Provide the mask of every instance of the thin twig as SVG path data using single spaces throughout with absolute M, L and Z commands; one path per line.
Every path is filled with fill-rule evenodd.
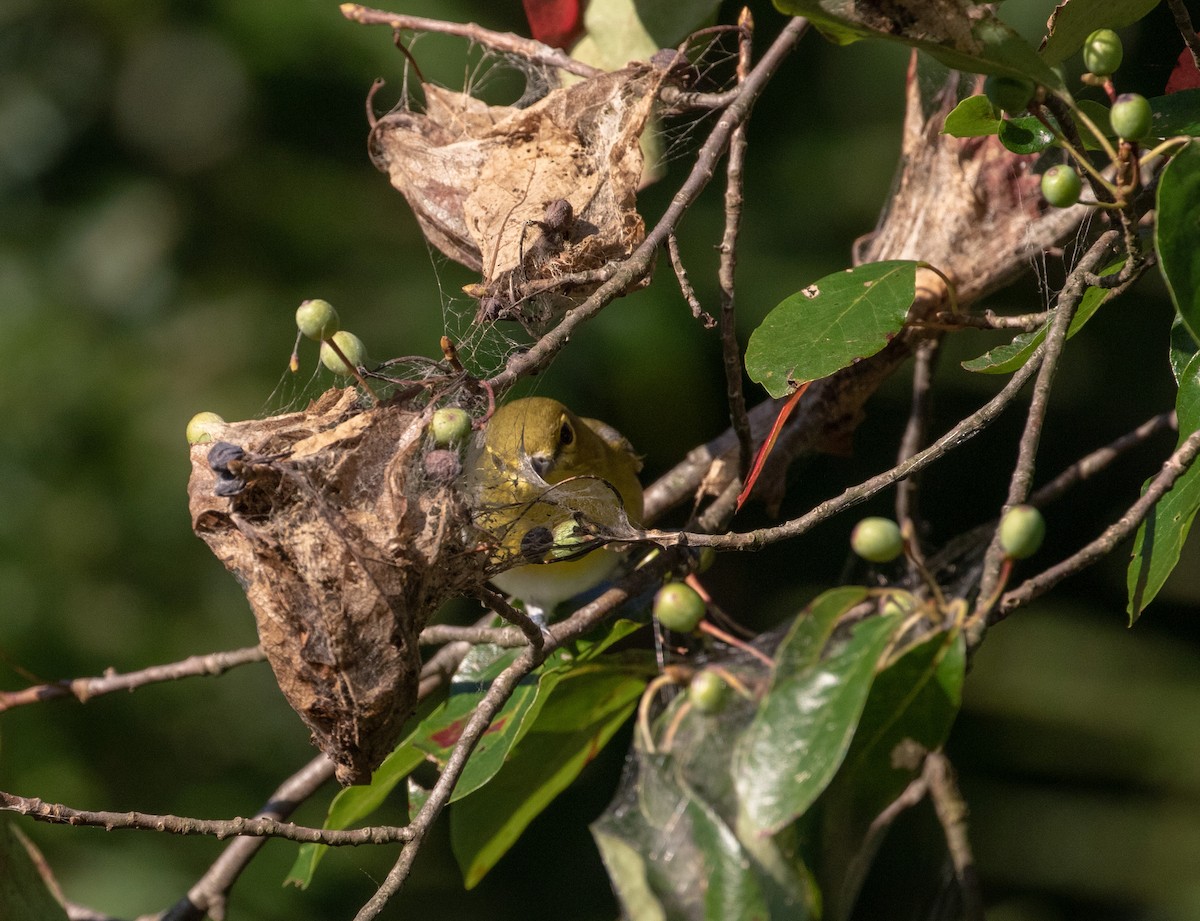
M 753 458 L 754 448 L 743 388 L 743 370 L 740 347 L 737 338 L 735 314 L 735 275 L 738 239 L 744 202 L 743 191 L 743 175 L 746 152 L 745 120 L 730 135 L 726 174 L 724 234 L 719 248 L 720 258 L 718 277 L 720 293 L 720 332 L 728 409 L 732 425 L 739 442 L 739 476 L 745 483 Z M 750 70 L 753 27 L 753 19 L 748 8 L 744 8 L 739 19 L 739 42 L 737 72 L 738 84 L 744 84 Z
M 1195 65 L 1200 71 L 1200 41 L 1185 4 L 1182 0 L 1167 0 L 1167 5 L 1170 10 L 1183 39 L 1191 53 Z
M 1143 443 L 1160 432 L 1173 430 L 1176 426 L 1174 412 L 1166 412 L 1155 416 L 1135 429 L 1121 436 L 1110 443 L 1086 455 L 1062 471 L 1058 476 L 1032 493 L 1029 498 L 1030 504 L 1039 507 L 1049 504 L 1080 483 L 1095 475 L 1127 451 Z
M 958 788 L 953 769 L 944 753 L 932 752 L 926 757 L 922 776 L 927 784 L 930 798 L 944 833 L 963 901 L 962 918 L 966 921 L 985 921 L 984 905 L 977 870 L 967 834 L 967 807 Z
M 1023 503 L 1031 490 L 1037 453 L 1048 407 L 1052 385 L 1074 313 L 1087 289 L 1084 274 L 1092 271 L 1109 255 L 1118 235 L 1116 231 L 1108 231 L 1100 236 L 1071 273 L 1058 297 L 1056 312 L 1043 342 L 1044 358 L 1037 378 L 1019 445 L 1017 458 L 1010 480 L 1004 510 Z M 1005 554 L 1000 545 L 998 528 L 986 553 L 979 593 L 980 598 L 990 599 L 996 588 L 1000 570 Z
M 225 916 L 229 892 L 250 861 L 266 842 L 265 838 L 242 837 L 231 843 L 178 903 L 161 915 L 161 921 L 195 921 L 208 916 L 218 921 Z M 333 776 L 334 764 L 323 755 L 319 755 L 281 784 L 274 792 L 256 818 L 285 819 Z
M 525 645 L 527 641 L 523 632 L 514 627 L 470 626 L 439 625 L 426 626 L 420 635 L 420 643 L 424 646 L 441 645 L 445 643 L 462 641 L 473 645 L 488 644 L 509 648 Z
M 594 77 L 603 71 L 572 58 L 561 50 L 512 33 L 501 33 L 486 29 L 474 23 L 460 23 L 388 12 L 369 8 L 353 3 L 343 3 L 339 10 L 346 19 L 366 25 L 384 25 L 396 30 L 439 33 L 463 37 L 474 43 L 542 65 L 556 68 L 586 78 Z
M 703 308 L 688 277 L 686 269 L 683 264 L 676 234 L 672 231 L 667 237 L 667 243 L 669 258 L 678 283 L 682 293 L 691 310 L 693 317 L 701 322 L 705 329 L 710 329 L 716 326 L 717 321 L 709 314 Z
M 1015 329 L 1028 332 L 1032 332 L 1042 327 L 1051 315 L 1048 311 L 1013 316 L 998 314 L 991 310 L 985 310 L 983 314 L 955 313 L 940 311 L 931 319 L 914 321 L 911 325 L 951 330 L 970 328 L 993 330 Z
M 899 449 L 897 460 L 900 464 L 915 455 L 926 442 L 932 403 L 932 379 L 934 366 L 939 353 L 940 341 L 934 337 L 920 342 L 915 352 L 911 403 L 909 416 Z M 913 539 L 913 550 L 920 559 L 920 550 L 917 519 L 918 513 L 918 492 L 919 476 L 913 475 L 898 483 L 896 498 L 896 512 L 898 520 Z
M 803 515 L 776 526 L 749 531 L 714 535 L 701 533 L 646 530 L 640 535 L 646 540 L 666 546 L 687 545 L 698 547 L 709 546 L 722 550 L 756 551 L 775 543 L 802 535 L 819 523 L 846 509 L 864 501 L 883 489 L 924 469 L 977 434 L 993 422 L 1016 397 L 1020 390 L 1040 366 L 1043 344 L 1038 347 L 1025 365 L 1018 370 L 995 397 L 977 411 L 961 421 L 930 446 L 906 461 L 857 485 L 822 503 Z
M 1093 541 L 1071 556 L 1004 594 L 988 620 L 993 623 L 1003 619 L 1013 610 L 1041 596 L 1066 578 L 1083 570 L 1109 553 L 1122 541 L 1131 535 L 1152 510 L 1155 504 L 1174 484 L 1193 462 L 1200 451 L 1200 432 L 1195 432 L 1169 457 L 1141 497 L 1115 522 Z
M 0 712 L 37 702 L 73 697 L 83 704 L 94 697 L 118 691 L 130 691 L 150 684 L 198 676 L 216 676 L 241 665 L 264 661 L 266 657 L 260 646 L 254 646 L 235 650 L 192 656 L 178 662 L 154 666 L 134 672 L 122 673 L 109 672 L 99 677 L 80 678 L 37 685 L 14 691 L 0 692 Z
M 503 389 L 524 375 L 544 367 L 566 344 L 579 326 L 592 318 L 649 271 L 657 251 L 714 175 L 717 160 L 725 149 L 733 130 L 742 123 L 780 65 L 807 29 L 807 20 L 797 16 L 788 22 L 744 82 L 736 99 L 720 116 L 698 154 L 692 170 L 673 198 L 662 218 L 608 281 L 595 290 L 584 302 L 569 311 L 559 324 L 525 351 L 514 354 L 499 373 L 487 382 L 496 389 Z

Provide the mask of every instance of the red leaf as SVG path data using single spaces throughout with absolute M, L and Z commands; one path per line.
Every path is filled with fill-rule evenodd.
M 534 38 L 548 45 L 566 50 L 570 47 L 583 31 L 582 10 L 583 0 L 522 0 L 525 12 L 531 28 L 531 33 Z
M 1200 73 L 1190 50 L 1186 46 L 1180 54 L 1177 62 L 1167 82 L 1164 93 L 1171 94 L 1185 89 L 1200 88 Z

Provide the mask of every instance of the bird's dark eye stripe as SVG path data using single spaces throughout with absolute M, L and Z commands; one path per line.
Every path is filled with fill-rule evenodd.
M 559 437 L 559 441 L 561 445 L 568 445 L 572 443 L 574 439 L 574 432 L 569 422 L 564 420 L 561 427 Z

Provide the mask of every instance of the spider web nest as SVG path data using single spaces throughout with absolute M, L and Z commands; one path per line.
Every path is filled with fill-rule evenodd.
M 284 696 L 312 731 L 314 743 L 335 762 L 341 783 L 366 783 L 371 771 L 390 751 L 403 724 L 415 707 L 420 668 L 419 633 L 442 602 L 481 582 L 486 555 L 476 552 L 462 493 L 450 483 L 434 484 L 423 472 L 425 429 L 433 408 L 392 401 L 364 410 L 353 388 L 328 391 L 305 411 L 226 425 L 220 432 L 221 442 L 193 446 L 189 501 L 194 530 L 241 583 L 255 615 L 260 639 Z
M 485 533 L 486 517 L 463 484 L 458 453 L 428 451 L 427 425 L 437 406 L 460 405 L 482 415 L 482 397 L 465 385 L 462 370 L 421 359 L 397 359 L 371 375 L 392 393 L 368 408 L 354 389 L 331 389 L 303 410 L 220 426 L 214 434 L 219 442 L 192 446 L 189 501 L 194 530 L 241 583 L 256 618 L 259 637 L 281 690 L 312 733 L 313 742 L 334 762 L 340 783 L 363 783 L 386 757 L 417 702 L 420 669 L 419 634 L 444 601 L 468 593 L 497 571 L 527 560 L 503 558 L 503 534 Z M 552 90 L 524 108 L 488 105 L 471 96 L 424 84 L 426 112 L 401 108 L 378 120 L 371 133 L 371 155 L 411 204 L 430 243 L 446 255 L 482 273 L 482 281 L 469 292 L 480 301 L 472 336 L 501 319 L 516 319 L 530 335 L 539 335 L 600 285 L 598 280 L 577 278 L 631 254 L 644 237 L 644 223 L 635 206 L 644 161 L 639 141 L 668 70 L 646 63 Z M 573 553 L 628 535 L 629 523 L 596 511 L 611 507 L 611 486 L 591 477 L 541 489 L 530 505 L 557 505 L 580 526 Z M 540 71 L 527 81 L 535 93 L 549 84 Z M 503 521 L 521 517 L 506 510 Z

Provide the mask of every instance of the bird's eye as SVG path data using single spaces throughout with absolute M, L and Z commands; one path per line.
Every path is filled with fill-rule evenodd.
M 565 446 L 572 444 L 575 437 L 574 431 L 569 421 L 563 420 L 559 435 L 559 441 L 560 445 Z

